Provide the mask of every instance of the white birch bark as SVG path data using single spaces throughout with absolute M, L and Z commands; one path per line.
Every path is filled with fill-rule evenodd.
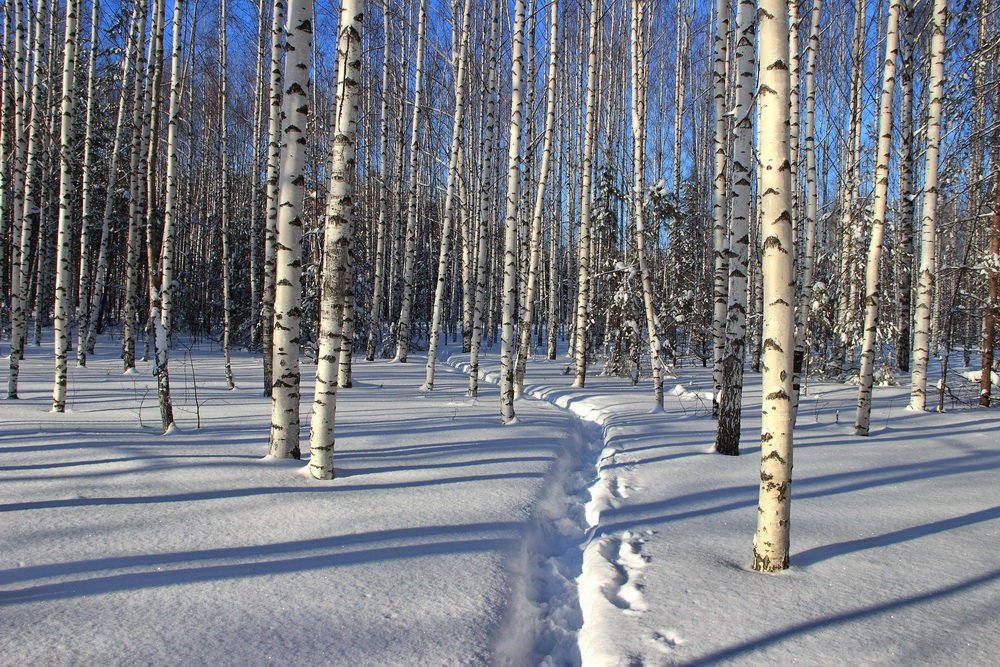
M 718 453 L 735 456 L 739 454 L 745 349 L 746 341 L 747 277 L 750 218 L 752 206 L 753 126 L 751 118 L 755 61 L 755 6 L 753 0 L 740 0 L 737 10 L 737 21 L 735 41 L 735 80 L 732 141 L 732 172 L 729 198 L 730 208 L 730 242 L 726 254 L 728 273 L 726 330 L 721 391 L 715 449 Z
M 306 135 L 310 114 L 308 98 L 313 7 L 312 0 L 290 0 L 288 7 L 284 69 L 284 90 L 282 102 L 282 130 L 278 184 L 275 269 L 275 301 L 273 335 L 273 358 L 272 413 L 269 454 L 277 458 L 300 458 L 299 440 L 300 424 L 299 412 L 300 394 L 301 268 L 303 226 L 304 174 L 306 151 Z
M 220 34 L 219 47 L 220 60 L 219 64 L 220 146 L 220 223 L 222 279 L 223 319 L 222 345 L 227 389 L 235 389 L 231 360 L 230 344 L 232 323 L 231 308 L 231 277 L 230 267 L 231 255 L 229 235 L 229 170 L 228 127 L 228 54 L 227 25 L 228 17 L 227 0 L 221 0 L 220 7 L 219 30 Z
M 170 337 L 172 326 L 172 306 L 174 287 L 174 275 L 175 231 L 178 209 L 179 128 L 183 87 L 182 68 L 182 52 L 183 0 L 173 0 L 171 72 L 167 130 L 164 217 L 160 258 L 160 288 L 151 287 L 151 316 L 155 329 L 155 372 L 157 379 L 157 391 L 162 427 L 165 434 L 173 425 L 173 411 L 170 393 L 169 369 Z
M 921 242 L 916 302 L 913 323 L 913 357 L 909 409 L 921 411 L 925 409 L 927 373 L 930 343 L 931 311 L 935 285 L 935 251 L 937 222 L 938 176 L 945 74 L 944 67 L 945 31 L 947 16 L 947 0 L 934 0 L 930 29 L 930 74 L 928 84 L 928 103 L 921 233 Z M 989 373 L 990 369 L 986 368 L 981 372 Z
M 390 129 L 389 110 L 390 60 L 391 55 L 390 42 L 390 17 L 388 0 L 382 0 L 381 6 L 382 12 L 383 43 L 382 60 L 382 96 L 380 102 L 380 118 L 378 219 L 376 225 L 376 244 L 374 260 L 372 294 L 369 330 L 366 345 L 365 360 L 374 361 L 380 328 L 383 306 L 383 296 L 385 277 L 386 232 L 390 215 L 389 206 L 389 137 Z
M 27 125 L 27 140 L 24 155 L 24 161 L 18 160 L 24 167 L 24 175 L 22 181 L 23 186 L 20 215 L 19 238 L 12 238 L 12 244 L 19 244 L 15 250 L 12 271 L 11 312 L 11 341 L 7 397 L 12 400 L 18 398 L 18 385 L 20 362 L 23 357 L 27 330 L 26 311 L 28 300 L 29 276 L 31 265 L 28 259 L 33 242 L 32 217 L 38 217 L 40 204 L 37 200 L 40 187 L 38 170 L 40 161 L 42 124 L 46 116 L 41 98 L 45 64 L 43 45 L 43 36 L 47 13 L 45 0 L 38 0 L 35 12 L 35 32 L 32 47 L 30 97 L 24 97 L 28 104 L 24 114 L 30 113 Z
M 632 205 L 635 230 L 636 260 L 639 270 L 653 383 L 653 391 L 656 410 L 663 410 L 663 365 L 661 345 L 658 330 L 658 320 L 653 300 L 653 289 L 646 249 L 645 189 L 647 104 L 649 75 L 646 36 L 647 31 L 646 16 L 648 4 L 643 0 L 633 0 L 631 9 L 632 17 L 630 47 L 632 78 L 632 106 L 631 110 L 633 162 Z M 679 181 L 679 171 L 675 171 L 675 179 Z M 679 153 L 674 158 L 679 165 Z
M 800 321 L 804 350 L 808 350 L 810 325 L 809 313 L 811 307 L 815 259 L 816 229 L 818 214 L 818 198 L 815 139 L 816 125 L 816 109 L 815 72 L 819 41 L 821 10 L 822 0 L 814 0 L 810 12 L 810 27 L 806 50 L 804 146 L 804 155 L 806 170 L 806 193 L 804 225 L 804 239 L 802 261 L 800 272 Z
M 514 422 L 514 319 L 517 306 L 517 285 L 518 203 L 520 190 L 521 142 L 523 127 L 524 46 L 525 36 L 526 0 L 515 0 L 514 25 L 512 31 L 512 56 L 511 105 L 509 129 L 506 197 L 505 206 L 500 361 L 500 409 L 502 423 Z
M 8 293 L 6 281 L 8 267 L 11 259 L 8 253 L 9 246 L 7 239 L 11 222 L 8 213 L 8 197 L 10 186 L 8 171 L 9 160 L 11 152 L 8 148 L 12 126 L 10 115 L 12 104 L 11 88 L 13 75 L 10 55 L 0 65 L 2 72 L 0 76 L 0 127 L 0 296 L 6 297 Z M 10 33 L 13 24 L 10 0 L 4 0 L 2 5 L 3 19 L 0 35 L 5 53 L 9 54 L 12 41 Z M 9 303 L 5 300 L 0 303 L 0 331 L 5 330 Z
M 0 227 L 4 240 L 10 235 L 10 255 L 2 254 L 4 267 L 10 266 L 11 272 L 7 290 L 0 290 L 0 294 L 10 294 L 11 302 L 20 289 L 18 276 L 21 262 L 20 249 L 16 242 L 21 236 L 21 228 L 24 211 L 21 197 L 24 191 L 24 152 L 26 147 L 24 133 L 24 114 L 25 104 L 24 85 L 25 27 L 22 0 L 12 0 L 4 3 L 5 42 L 9 59 L 4 65 L 3 111 L 11 110 L 14 118 L 5 118 L 0 139 L 0 213 L 3 223 Z M 0 327 L 4 327 L 3 317 L 12 317 L 13 303 L 5 303 L 0 308 Z M 11 31 L 10 42 L 7 41 L 6 25 L 10 21 Z M 10 142 L 10 150 L 6 150 L 8 138 Z M 0 274 L 6 274 L 6 268 Z
M 719 403 L 722 387 L 722 362 L 725 352 L 725 336 L 727 307 L 728 271 L 727 261 L 728 197 L 727 112 L 726 114 L 728 46 L 730 30 L 729 0 L 716 0 L 716 28 L 714 38 L 713 86 L 715 123 L 714 129 L 713 192 L 713 308 L 712 329 L 713 351 L 713 415 L 718 416 Z
M 260 181 L 260 175 L 266 171 L 267 156 L 265 147 L 260 143 L 258 135 L 261 131 L 269 92 L 266 87 L 265 68 L 266 52 L 265 41 L 264 0 L 254 0 L 253 5 L 257 19 L 255 65 L 254 76 L 250 152 L 252 166 L 248 175 L 249 197 L 249 258 L 250 336 L 249 344 L 251 349 L 256 349 L 261 345 L 262 329 L 261 313 L 258 304 L 262 304 L 261 287 L 263 268 L 263 232 L 262 225 L 264 210 L 262 199 L 267 184 Z
M 580 202 L 577 299 L 575 317 L 575 347 L 574 352 L 575 368 L 574 387 L 583 388 L 586 381 L 587 328 L 589 316 L 592 232 L 591 210 L 592 206 L 591 195 L 594 157 L 596 138 L 596 122 L 598 85 L 597 76 L 599 27 L 601 18 L 601 0 L 591 0 L 590 7 L 585 113 L 584 142 L 581 166 Z
M 478 226 L 476 247 L 475 294 L 473 309 L 472 334 L 470 344 L 470 362 L 468 396 L 478 397 L 478 385 L 479 357 L 482 340 L 484 321 L 484 313 L 487 303 L 486 286 L 489 251 L 489 231 L 491 223 L 494 219 L 490 183 L 495 166 L 496 110 L 498 105 L 497 84 L 499 66 L 496 61 L 497 43 L 499 36 L 499 0 L 492 0 L 490 11 L 490 30 L 487 49 L 490 54 L 485 63 L 486 93 L 486 116 L 483 129 L 483 165 L 480 171 Z
M 86 338 L 90 314 L 91 255 L 93 218 L 93 181 L 95 173 L 94 156 L 94 118 L 97 106 L 96 102 L 97 60 L 100 11 L 100 0 L 93 0 L 91 7 L 90 44 L 87 69 L 86 106 L 84 125 L 84 148 L 81 183 L 81 213 L 79 266 L 76 316 L 77 330 L 76 358 L 78 366 L 85 367 L 87 359 Z
M 466 64 L 469 40 L 469 27 L 471 15 L 471 0 L 464 0 L 460 27 L 458 37 L 460 44 L 454 67 L 455 104 L 447 174 L 445 196 L 442 214 L 441 234 L 432 312 L 431 328 L 428 343 L 428 353 L 425 371 L 424 389 L 431 390 L 434 386 L 434 379 L 448 265 L 451 254 L 452 223 L 458 176 L 459 160 L 464 140 L 464 119 L 466 110 L 465 91 Z
M 311 419 L 309 472 L 316 479 L 334 479 L 333 455 L 338 370 L 342 330 L 342 310 L 346 290 L 350 288 L 348 263 L 352 236 L 356 132 L 360 94 L 361 70 L 361 35 L 364 7 L 363 0 L 342 0 L 338 36 L 337 93 L 330 180 L 324 232 L 324 256 L 320 310 L 319 351 Z
M 546 85 L 546 106 L 543 133 L 542 158 L 534 200 L 529 243 L 529 261 L 526 285 L 524 291 L 524 303 L 519 324 L 519 340 L 514 375 L 514 398 L 522 394 L 527 359 L 531 348 L 530 342 L 536 306 L 542 241 L 542 228 L 546 190 L 551 168 L 553 147 L 555 135 L 554 130 L 556 106 L 556 85 L 559 72 L 559 5 L 558 0 L 553 0 L 550 6 L 548 75 Z M 529 81 L 528 86 L 534 85 Z
M 676 7 L 676 45 L 674 67 L 674 104 L 673 127 L 673 179 L 674 191 L 679 197 L 682 191 L 681 162 L 683 127 L 683 123 L 685 108 L 686 66 L 689 58 L 690 18 L 684 16 L 690 11 L 688 0 L 679 0 Z
M 354 291 L 355 257 L 354 245 L 352 243 L 347 254 L 345 269 L 345 285 L 343 289 L 342 322 L 338 367 L 337 383 L 339 388 L 349 388 L 353 387 L 352 374 L 352 365 L 354 350 L 355 322 L 355 300 Z
M 865 285 L 863 338 L 855 423 L 855 434 L 865 436 L 869 434 L 871 403 L 874 369 L 876 336 L 878 324 L 880 292 L 880 263 L 883 245 L 892 139 L 892 103 L 899 41 L 898 28 L 901 0 L 891 0 L 886 31 L 886 43 L 878 126 L 878 146 L 876 156 L 871 234 L 865 269 Z
M 1000 313 L 1000 266 L 996 265 L 1000 257 L 1000 170 L 996 170 L 994 193 L 994 207 L 990 240 L 990 253 L 994 261 L 987 278 L 987 299 L 983 321 L 979 406 L 991 407 L 993 387 L 991 370 L 994 365 L 994 352 L 997 320 Z
M 265 198 L 266 206 L 264 240 L 264 266 L 261 293 L 262 360 L 264 375 L 264 394 L 272 397 L 273 385 L 274 324 L 277 239 L 277 222 L 279 210 L 279 174 L 281 163 L 282 119 L 283 97 L 284 25 L 286 14 L 286 0 L 274 0 L 272 11 L 269 89 L 269 108 L 267 162 L 265 181 Z
M 407 362 L 411 330 L 412 310 L 415 290 L 414 279 L 419 186 L 418 177 L 420 142 L 420 126 L 423 115 L 424 97 L 424 64 L 426 48 L 427 16 L 427 0 L 420 0 L 419 9 L 414 86 L 414 104 L 411 129 L 408 182 L 407 211 L 405 230 L 405 246 L 402 277 L 403 287 L 402 301 L 397 326 L 397 342 L 396 361 L 403 363 Z
M 52 396 L 52 412 L 65 412 L 66 396 L 68 379 L 67 362 L 72 326 L 71 315 L 72 309 L 71 294 L 72 280 L 71 261 L 71 223 L 74 188 L 73 128 L 75 109 L 75 80 L 79 32 L 78 27 L 79 0 L 69 0 L 66 6 L 60 116 L 59 191 L 55 295 L 54 310 L 54 343 L 55 373 Z
M 916 195 L 913 190 L 915 186 L 914 161 L 915 149 L 913 80 L 915 65 L 913 61 L 914 25 L 911 2 L 906 2 L 901 9 L 899 95 L 901 101 L 899 117 L 900 152 L 898 160 L 898 200 L 899 214 L 895 232 L 895 261 L 897 273 L 898 312 L 900 325 L 895 350 L 897 369 L 909 373 L 912 336 L 912 325 L 913 239 L 913 225 Z
M 758 140 L 760 159 L 758 181 L 760 190 L 763 293 L 763 358 L 760 489 L 753 552 L 753 569 L 768 572 L 784 569 L 788 566 L 793 424 L 794 417 L 790 398 L 793 376 L 794 316 L 794 285 L 792 233 L 789 122 L 788 17 L 786 0 L 759 0 Z
M 149 165 L 153 128 L 156 123 L 154 112 L 158 107 L 159 93 L 154 88 L 160 82 L 163 45 L 162 35 L 165 10 L 163 0 L 157 0 L 154 9 L 151 38 L 148 52 L 148 73 L 146 63 L 136 62 L 132 103 L 132 118 L 133 132 L 129 168 L 129 185 L 130 191 L 128 232 L 126 250 L 126 279 L 122 352 L 124 371 L 129 372 L 135 368 L 135 342 L 138 317 L 140 242 L 141 235 L 151 217 L 153 206 L 149 194 L 149 176 L 151 172 Z M 139 31 L 139 44 L 136 49 L 137 58 L 143 55 L 142 43 L 145 32 L 145 4 L 139 10 L 142 15 Z M 102 245 L 106 250 L 107 243 L 102 229 Z
M 848 362 L 848 350 L 853 357 L 855 334 L 852 330 L 855 319 L 856 302 L 855 271 L 857 243 L 861 225 L 858 223 L 855 209 L 859 178 L 861 147 L 862 108 L 865 32 L 867 5 L 866 0 L 856 0 L 852 54 L 851 105 L 848 131 L 846 176 L 844 181 L 840 204 L 841 213 L 840 266 L 840 292 L 838 299 L 836 330 L 839 335 L 839 362 L 843 365 Z

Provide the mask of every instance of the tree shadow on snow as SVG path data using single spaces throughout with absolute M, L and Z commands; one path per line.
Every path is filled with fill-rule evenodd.
M 19 577 L 17 571 L 0 573 L 0 579 L 29 580 L 43 577 L 129 567 L 156 567 L 142 572 L 118 573 L 90 578 L 44 584 L 0 592 L 0 606 L 45 600 L 63 599 L 202 582 L 279 575 L 432 556 L 451 555 L 493 551 L 510 552 L 520 543 L 515 535 L 413 543 L 412 538 L 426 538 L 441 535 L 467 536 L 477 530 L 496 533 L 498 528 L 510 531 L 513 524 L 482 524 L 409 529 L 315 539 L 288 543 L 147 556 L 116 558 L 46 566 L 33 576 Z M 244 558 L 242 562 L 169 569 L 162 569 L 164 564 L 210 559 L 216 560 Z M 344 546 L 382 540 L 411 538 L 411 540 L 408 544 L 343 551 Z M 291 558 L 264 560 L 264 556 L 299 552 L 318 549 L 319 553 Z
M 719 664 L 770 646 L 794 637 L 852 622 L 898 611 L 916 605 L 924 604 L 963 593 L 973 589 L 988 585 L 1000 578 L 1000 570 L 995 570 L 973 578 L 934 590 L 882 603 L 859 608 L 846 612 L 793 625 L 773 633 L 743 642 L 684 663 L 691 666 Z

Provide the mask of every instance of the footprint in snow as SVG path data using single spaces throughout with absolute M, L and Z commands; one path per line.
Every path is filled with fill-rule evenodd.
M 657 632 L 653 632 L 649 639 L 663 652 L 666 653 L 677 647 L 681 646 L 685 643 L 683 638 L 676 631 L 667 629 Z

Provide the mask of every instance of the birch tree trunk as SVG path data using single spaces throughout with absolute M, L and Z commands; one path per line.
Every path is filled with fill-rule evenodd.
M 77 332 L 76 356 L 78 366 L 82 367 L 86 366 L 87 356 L 86 339 L 90 315 L 91 256 L 93 217 L 93 182 L 95 170 L 94 161 L 94 119 L 96 108 L 97 59 L 100 10 L 99 0 L 92 0 L 91 13 L 90 46 L 87 69 L 87 98 L 84 125 L 84 147 L 81 183 L 81 212 L 79 268 L 76 316 Z
M 380 103 L 379 186 L 379 205 L 376 232 L 376 243 L 369 331 L 366 345 L 365 360 L 374 361 L 380 328 L 384 286 L 386 242 L 386 227 L 390 216 L 389 205 L 389 140 L 390 126 L 388 102 L 389 98 L 390 70 L 390 36 L 389 0 L 382 0 L 383 30 L 382 75 L 382 97 Z
M 411 329 L 412 311 L 415 289 L 414 278 L 418 208 L 418 175 L 420 143 L 420 127 L 424 103 L 424 64 L 426 48 L 427 0 L 420 0 L 419 9 L 414 86 L 414 106 L 411 126 L 406 225 L 405 230 L 405 251 L 403 261 L 403 294 L 397 328 L 397 342 L 396 361 L 403 363 L 407 362 Z
M 909 409 L 920 411 L 925 409 L 927 370 L 930 342 L 931 311 L 935 285 L 935 252 L 937 221 L 938 175 L 944 89 L 945 32 L 947 17 L 947 0 L 934 0 L 933 13 L 930 24 L 930 73 L 928 83 L 928 103 L 921 233 L 921 242 L 916 302 L 914 312 L 913 326 L 914 336 Z M 988 374 L 991 369 L 987 367 L 982 372 Z
M 896 364 L 899 370 L 906 372 L 910 370 L 912 331 L 911 327 L 914 214 L 915 208 L 914 145 L 913 110 L 914 104 L 913 83 L 914 65 L 912 56 L 914 43 L 912 9 L 912 2 L 906 2 L 901 9 L 900 76 L 900 150 L 898 171 L 899 191 L 899 220 L 897 225 L 896 262 L 898 269 L 899 318 L 900 324 L 896 345 Z
M 1 73 L 0 78 L 0 124 L 0 300 L 0 331 L 5 330 L 9 304 L 7 298 L 7 269 L 11 261 L 7 239 L 9 232 L 8 228 L 11 224 L 8 212 L 8 197 L 10 186 L 8 174 L 9 159 L 13 150 L 7 149 L 13 124 L 10 117 L 10 110 L 12 106 L 12 88 L 13 68 L 8 55 L 6 60 L 0 64 Z M 10 0 L 4 0 L 2 7 L 3 17 L 0 35 L 5 53 L 9 54 L 12 40 L 10 33 L 13 24 Z
M 71 222 L 74 190 L 73 175 L 73 129 L 75 109 L 75 78 L 79 32 L 78 25 L 79 0 L 69 0 L 66 6 L 60 118 L 59 191 L 57 246 L 54 318 L 54 342 L 55 374 L 52 397 L 52 412 L 65 412 L 67 381 L 67 361 L 72 325 L 70 314 L 72 310 L 71 295 Z
M 461 23 L 458 35 L 460 44 L 455 64 L 455 104 L 445 196 L 442 215 L 441 233 L 432 314 L 431 328 L 428 343 L 428 353 L 425 372 L 424 389 L 433 390 L 438 342 L 441 324 L 448 263 L 451 253 L 452 219 L 453 219 L 461 151 L 464 141 L 464 119 L 466 111 L 465 90 L 466 64 L 469 39 L 469 27 L 471 15 L 471 0 L 464 0 Z
M 360 94 L 361 70 L 361 35 L 364 7 L 363 0 L 342 0 L 338 36 L 337 92 L 330 181 L 324 233 L 324 255 L 320 312 L 319 350 L 311 422 L 309 471 L 315 479 L 334 479 L 333 459 L 336 395 L 342 319 L 341 311 L 350 282 L 348 278 L 350 245 L 352 236 L 356 133 Z
M 21 203 L 20 226 L 14 225 L 20 232 L 20 239 L 12 238 L 12 244 L 19 242 L 19 249 L 15 249 L 12 270 L 11 307 L 11 341 L 7 398 L 18 399 L 18 385 L 20 362 L 23 357 L 27 330 L 27 313 L 30 265 L 29 258 L 33 240 L 32 219 L 38 217 L 39 212 L 38 191 L 40 187 L 38 169 L 40 161 L 42 124 L 45 115 L 41 97 L 45 63 L 43 47 L 43 37 L 47 13 L 45 0 L 38 0 L 35 12 L 35 33 L 32 48 L 32 71 L 29 97 L 23 97 L 30 105 L 27 110 L 30 114 L 27 131 L 27 141 L 25 151 L 16 163 L 24 164 L 23 195 L 21 202 L 15 201 L 15 206 Z
M 284 89 L 281 118 L 282 126 L 277 206 L 275 272 L 275 300 L 273 338 L 273 360 L 272 413 L 269 455 L 278 458 L 300 458 L 299 440 L 300 424 L 299 414 L 300 392 L 301 267 L 303 222 L 304 174 L 306 151 L 306 132 L 309 121 L 309 60 L 312 41 L 313 0 L 290 0 L 288 7 L 284 70 Z
M 740 0 L 737 10 L 735 57 L 736 76 L 733 113 L 734 117 L 732 140 L 732 177 L 730 193 L 730 240 L 727 255 L 728 275 L 725 349 L 723 357 L 722 390 L 719 400 L 719 415 L 715 449 L 719 453 L 732 456 L 739 454 L 746 331 L 747 286 L 747 268 L 749 241 L 749 223 L 752 206 L 752 171 L 753 126 L 751 118 L 753 93 L 755 34 L 755 8 L 753 0 Z
M 789 527 L 794 415 L 791 404 L 794 334 L 794 285 L 792 237 L 789 120 L 789 54 L 787 0 L 759 0 L 758 141 L 760 164 L 758 180 L 760 190 L 763 293 L 763 358 L 760 489 L 753 553 L 753 569 L 767 573 L 787 568 L 789 552 Z
M 479 185 L 479 216 L 476 247 L 475 295 L 473 309 L 472 334 L 470 344 L 470 362 L 468 396 L 478 397 L 479 358 L 484 324 L 484 313 L 487 303 L 486 286 L 489 251 L 489 230 L 491 222 L 494 218 L 491 198 L 490 181 L 495 167 L 496 111 L 498 104 L 497 83 L 499 66 L 496 61 L 497 43 L 499 36 L 499 0 L 492 0 L 490 7 L 490 30 L 487 45 L 488 56 L 485 61 L 486 95 L 486 114 L 483 130 L 483 141 L 484 153 Z
M 815 137 L 816 129 L 816 62 L 819 46 L 820 23 L 822 0 L 813 0 L 810 16 L 810 27 L 806 49 L 804 142 L 804 155 L 806 170 L 806 192 L 804 230 L 804 248 L 802 256 L 799 309 L 800 335 L 802 339 L 803 355 L 808 356 L 811 341 L 810 330 L 810 314 L 813 297 L 813 288 L 816 247 L 816 233 L 818 213 L 818 198 Z
M 898 28 L 901 0 L 891 0 L 886 31 L 886 45 L 878 126 L 878 145 L 876 157 L 871 235 L 865 270 L 865 310 L 863 330 L 863 340 L 855 425 L 855 434 L 865 436 L 869 434 L 870 417 L 880 293 L 880 263 L 883 245 L 892 138 L 892 102 L 899 42 Z
M 262 360 L 264 376 L 264 394 L 273 397 L 273 374 L 275 297 L 277 238 L 277 222 L 279 211 L 279 173 L 281 165 L 283 90 L 283 68 L 285 47 L 284 38 L 284 28 L 286 4 L 285 0 L 274 0 L 272 10 L 270 67 L 268 139 L 265 196 L 266 207 L 264 241 L 264 268 L 261 289 L 261 304 Z
M 994 363 L 994 348 L 996 344 L 996 335 L 997 319 L 1000 314 L 1000 168 L 996 172 L 994 192 L 994 207 L 990 240 L 990 259 L 991 263 L 987 280 L 988 284 L 988 293 L 983 322 L 983 337 L 981 357 L 981 368 L 979 405 L 990 408 L 992 389 L 992 370 Z
M 14 0 L 13 61 L 12 73 L 14 116 L 13 121 L 13 144 L 11 148 L 11 177 L 12 187 L 10 213 L 10 231 L 11 265 L 9 289 L 10 295 L 9 312 L 11 328 L 11 348 L 7 398 L 16 398 L 16 377 L 11 382 L 14 369 L 14 329 L 13 322 L 15 308 L 22 308 L 20 283 L 21 265 L 25 261 L 20 252 L 20 239 L 24 222 L 23 200 L 25 181 L 25 163 L 27 144 L 26 128 L 25 128 L 28 98 L 25 87 L 25 71 L 27 31 L 25 20 L 25 13 L 22 0 Z
M 183 84 L 181 68 L 182 52 L 183 0 L 174 0 L 172 22 L 171 78 L 167 129 L 164 219 L 160 257 L 161 264 L 159 289 L 151 288 L 151 316 L 155 329 L 155 363 L 154 372 L 157 378 L 157 391 L 163 432 L 168 432 L 173 425 L 173 411 L 170 393 L 169 368 L 170 340 L 172 324 L 172 306 L 174 287 L 175 226 L 179 211 L 177 200 L 178 191 L 179 141 L 178 134 L 179 130 Z
M 716 0 L 716 29 L 714 39 L 714 56 L 713 79 L 715 123 L 714 131 L 713 192 L 713 309 L 712 328 L 713 350 L 713 415 L 718 416 L 719 404 L 722 388 L 722 362 L 725 352 L 725 326 L 728 302 L 727 294 L 728 284 L 727 252 L 728 204 L 727 115 L 726 111 L 728 47 L 730 28 L 729 0 Z
M 231 310 L 231 282 L 230 267 L 231 255 L 229 235 L 229 161 L 228 138 L 228 98 L 227 79 L 228 75 L 227 0 L 221 0 L 219 26 L 220 38 L 219 42 L 220 68 L 219 78 L 220 132 L 220 223 L 222 279 L 223 319 L 222 343 L 227 389 L 235 389 L 231 360 L 230 344 L 232 323 Z
M 502 302 L 500 361 L 500 408 L 502 423 L 514 422 L 514 319 L 517 306 L 517 285 L 518 203 L 520 190 L 521 140 L 524 119 L 523 112 L 524 61 L 526 6 L 525 0 L 515 0 L 514 26 L 512 32 L 512 58 L 511 103 L 508 149 L 506 199 L 505 203 Z
M 146 4 L 136 4 L 135 29 L 138 33 L 135 46 L 136 63 L 132 96 L 132 118 L 133 132 L 129 169 L 130 200 L 129 205 L 129 224 L 126 249 L 126 278 L 122 348 L 123 372 L 132 372 L 135 367 L 135 344 L 138 313 L 140 231 L 148 226 L 153 214 L 149 174 L 155 170 L 150 168 L 150 150 L 159 107 L 159 83 L 161 79 L 163 46 L 164 0 L 157 0 L 154 5 L 149 48 L 148 80 L 143 86 L 144 74 L 139 58 L 144 49 L 137 44 L 144 39 L 146 24 Z M 88 347 L 92 344 L 103 298 L 108 262 L 108 238 L 110 230 L 111 202 L 110 198 L 105 201 L 94 300 L 91 309 L 93 316 L 87 337 Z M 123 85 L 116 136 L 120 136 L 127 99 L 127 87 Z M 111 159 L 108 193 L 112 191 L 115 177 L 117 151 Z M 127 64 L 123 64 L 124 81 L 128 80 Z
M 543 133 L 542 158 L 534 200 L 529 243 L 530 253 L 524 303 L 519 323 L 519 338 L 514 376 L 514 398 L 522 395 L 526 364 L 531 348 L 531 331 L 535 318 L 535 302 L 537 297 L 542 240 L 542 226 L 544 214 L 544 205 L 548 179 L 550 175 L 554 140 L 555 136 L 554 130 L 556 106 L 556 87 L 559 70 L 558 58 L 559 50 L 559 15 L 558 0 L 553 0 L 550 6 L 548 75 L 546 85 L 546 106 Z
M 856 0 L 852 55 L 851 105 L 848 131 L 846 175 L 841 195 L 840 291 L 837 310 L 836 329 L 839 336 L 838 361 L 842 367 L 848 362 L 849 350 L 852 358 L 855 334 L 852 330 L 855 320 L 855 283 L 856 243 L 860 228 L 855 211 L 859 177 L 861 148 L 862 106 L 864 59 L 865 23 L 867 8 L 867 0 Z
M 630 48 L 632 79 L 632 107 L 631 111 L 633 162 L 632 206 L 635 228 L 636 260 L 639 270 L 653 383 L 653 391 L 656 410 L 663 410 L 663 365 L 661 344 L 658 332 L 658 320 L 653 300 L 653 289 L 646 251 L 645 192 L 647 102 L 649 77 L 646 38 L 646 20 L 647 5 L 645 0 L 633 0 L 631 9 L 632 17 Z M 674 174 L 679 186 L 679 170 Z M 674 158 L 679 164 L 679 154 Z
M 592 231 L 591 216 L 591 193 L 596 135 L 597 87 L 597 56 L 601 8 L 601 0 L 591 0 L 590 6 L 585 123 L 581 167 L 578 269 L 578 288 L 575 319 L 575 374 L 573 386 L 579 388 L 585 387 L 587 359 L 587 330 L 589 314 Z
M 690 56 L 689 50 L 690 30 L 690 18 L 683 16 L 690 11 L 688 0 L 678 0 L 676 8 L 676 43 L 674 67 L 673 157 L 673 184 L 676 195 L 680 198 L 682 191 L 681 162 L 686 76 L 686 65 Z

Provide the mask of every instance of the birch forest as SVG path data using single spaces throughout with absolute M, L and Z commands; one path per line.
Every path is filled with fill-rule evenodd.
M 659 408 L 683 367 L 711 368 L 714 387 L 705 409 L 718 418 L 714 450 L 724 456 L 761 448 L 761 480 L 753 568 L 770 572 L 787 566 L 793 430 L 801 394 L 815 378 L 857 385 L 852 437 L 869 436 L 873 386 L 908 384 L 912 411 L 995 407 L 1000 285 L 1000 8 L 998 0 L 547 0 L 2 0 L 0 78 L 0 329 L 9 354 L 6 399 L 18 399 L 21 360 L 43 357 L 52 361 L 52 411 L 63 412 L 72 387 L 67 368 L 94 360 L 96 338 L 110 335 L 119 347 L 123 374 L 151 359 L 162 431 L 173 429 L 172 387 L 179 339 L 212 342 L 231 388 L 249 384 L 229 367 L 234 350 L 258 354 L 272 408 L 270 433 L 259 433 L 262 455 L 306 459 L 313 478 L 334 479 L 336 400 L 373 359 L 425 364 L 423 391 L 433 393 L 442 350 L 449 348 L 468 358 L 468 396 L 480 391 L 479 358 L 489 349 L 500 353 L 498 424 L 517 423 L 518 399 L 532 379 L 531 359 L 563 360 L 566 387 L 584 388 L 596 375 L 631 378 Z M 744 383 L 764 387 L 760 441 L 740 442 Z M 958 358 L 982 371 L 972 390 L 948 368 Z

